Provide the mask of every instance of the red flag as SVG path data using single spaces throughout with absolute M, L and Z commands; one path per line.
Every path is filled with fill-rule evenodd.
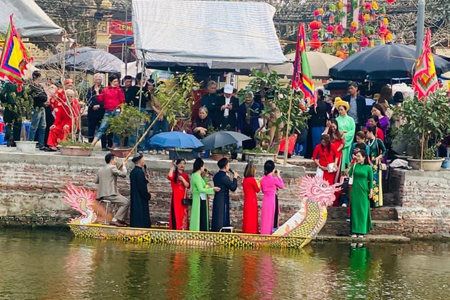
M 296 52 L 294 66 L 294 71 L 292 81 L 292 89 L 296 90 L 300 89 L 304 94 L 304 99 L 309 99 L 310 105 L 315 103 L 315 92 L 309 65 L 308 59 L 306 53 L 306 38 L 305 31 L 303 23 L 299 23 L 298 35 L 297 39 Z
M 427 96 L 432 92 L 436 90 L 439 86 L 438 80 L 436 72 L 432 53 L 430 48 L 431 34 L 430 29 L 427 29 L 426 35 L 424 40 L 423 49 L 421 54 L 417 62 L 413 79 L 414 91 L 418 93 L 419 100 Z
M 11 13 L 10 20 L 10 24 L 7 33 L 2 53 L 0 60 L 0 78 L 8 78 L 11 82 L 15 82 L 18 84 L 17 89 L 20 92 L 22 88 L 24 71 L 25 71 L 27 63 L 31 63 L 33 59 L 26 49 L 15 26 L 13 22 L 13 16 Z

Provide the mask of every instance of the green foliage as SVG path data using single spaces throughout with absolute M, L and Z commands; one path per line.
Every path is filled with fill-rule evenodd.
M 141 112 L 136 108 L 132 106 L 123 104 L 121 107 L 121 112 L 119 116 L 111 118 L 110 123 L 108 129 L 108 133 L 112 133 L 119 136 L 121 146 L 124 145 L 125 138 L 135 134 L 137 130 L 140 126 L 144 125 L 148 118 L 145 114 Z
M 400 107 L 396 107 L 394 111 L 394 117 L 404 120 L 405 124 L 398 129 L 396 133 L 402 139 L 406 141 L 411 145 L 421 145 L 423 135 L 424 147 L 423 155 L 426 160 L 435 157 L 435 147 L 445 135 L 449 133 L 450 129 L 450 103 L 444 92 L 438 91 L 428 96 L 426 101 L 421 101 L 416 98 L 413 99 L 409 98 Z M 416 158 L 420 158 L 420 150 L 419 153 Z
M 304 111 L 306 107 L 302 104 L 303 94 L 295 92 L 291 95 L 291 88 L 289 84 L 287 85 L 281 83 L 280 78 L 277 72 L 266 73 L 258 70 L 253 70 L 252 74 L 252 78 L 247 88 L 255 94 L 260 92 L 262 90 L 266 89 L 265 94 L 266 101 L 264 105 L 264 109 L 261 113 L 261 117 L 268 119 L 273 111 L 274 105 L 281 113 L 281 117 L 276 120 L 277 121 L 270 126 L 278 128 L 282 124 L 287 124 L 290 98 L 292 96 L 292 105 L 290 117 L 290 127 L 298 130 L 305 127 L 310 115 Z M 240 96 L 242 102 L 245 95 L 241 92 Z M 284 129 L 282 133 L 286 133 Z M 272 148 L 274 145 L 270 145 Z
M 194 88 L 199 88 L 199 84 L 195 80 L 194 75 L 189 68 L 186 73 L 174 75 L 171 80 L 164 84 L 158 86 L 155 91 L 155 96 L 160 102 L 163 108 L 169 101 L 170 103 L 165 110 L 164 114 L 168 121 L 170 126 L 176 125 L 179 119 L 185 121 L 191 118 L 191 106 L 193 105 L 192 92 Z
M 71 140 L 73 139 L 68 139 L 65 141 L 60 141 L 59 144 L 60 146 L 67 147 L 71 146 L 74 147 L 79 147 L 84 149 L 91 150 L 93 149 L 92 145 L 89 143 L 84 143 L 76 141 Z
M 4 107 L 9 109 L 17 118 L 22 120 L 22 121 L 31 119 L 31 112 L 33 108 L 33 100 L 30 94 L 30 88 L 24 84 L 22 92 L 18 92 L 12 91 L 7 92 L 5 96 L 7 98 L 5 102 L 1 103 Z M 7 85 L 5 85 L 4 89 L 7 89 Z

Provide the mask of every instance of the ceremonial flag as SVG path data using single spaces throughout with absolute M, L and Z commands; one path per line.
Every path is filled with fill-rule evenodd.
M 309 100 L 310 105 L 315 104 L 315 92 L 308 60 L 306 53 L 306 38 L 305 31 L 303 23 L 299 23 L 299 26 L 297 39 L 296 52 L 294 66 L 294 71 L 292 81 L 292 88 L 296 90 L 300 89 L 304 94 L 304 98 Z
M 435 67 L 432 53 L 430 48 L 431 34 L 430 29 L 427 29 L 422 52 L 417 62 L 413 79 L 414 88 L 414 92 L 417 92 L 419 100 L 424 98 L 437 89 L 439 85 Z
M 9 81 L 18 83 L 17 90 L 20 92 L 22 88 L 24 71 L 26 68 L 27 63 L 31 63 L 33 59 L 28 52 L 25 47 L 17 31 L 13 22 L 13 16 L 11 13 L 10 20 L 10 24 L 6 35 L 2 53 L 0 60 L 0 78 L 5 78 L 9 79 Z

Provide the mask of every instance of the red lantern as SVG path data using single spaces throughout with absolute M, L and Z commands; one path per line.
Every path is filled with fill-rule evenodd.
M 321 41 L 319 39 L 315 38 L 316 39 L 312 39 L 310 43 L 310 48 L 316 50 L 320 49 L 321 47 Z
M 366 37 L 362 38 L 362 39 L 359 44 L 360 44 L 360 47 L 365 47 L 369 46 L 369 39 Z
M 387 36 L 388 31 L 386 27 L 385 26 L 381 26 L 378 31 L 378 36 L 381 38 L 385 38 L 386 34 Z
M 334 26 L 330 25 L 327 27 L 327 32 L 332 33 L 334 30 Z
M 386 0 L 386 2 L 388 2 L 390 4 L 394 3 L 396 0 Z
M 309 26 L 311 30 L 317 30 L 321 29 L 322 25 L 323 24 L 319 21 L 313 21 L 311 22 L 310 22 Z

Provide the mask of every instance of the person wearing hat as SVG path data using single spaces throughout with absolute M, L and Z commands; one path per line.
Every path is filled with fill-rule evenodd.
M 239 132 L 250 137 L 252 140 L 243 141 L 243 149 L 253 149 L 256 147 L 256 143 L 254 139 L 255 133 L 260 127 L 258 119 L 260 114 L 260 108 L 259 104 L 254 101 L 254 97 L 253 92 L 247 91 L 245 94 L 245 98 L 244 102 L 239 106 L 237 123 L 238 131 Z
M 237 114 L 239 107 L 239 102 L 237 98 L 233 96 L 234 89 L 232 85 L 228 84 L 224 88 L 224 94 L 218 98 L 218 104 L 220 105 L 220 109 L 221 113 L 219 115 L 221 119 L 221 130 L 236 131 L 237 123 Z
M 151 196 L 147 189 L 148 181 L 145 175 L 144 168 L 145 170 L 145 163 L 143 155 L 139 154 L 132 159 L 132 162 L 136 165 L 133 169 L 130 174 L 130 227 L 147 228 L 151 227 L 149 207 L 148 203 L 151 198 Z
M 350 106 L 348 102 L 342 100 L 341 98 L 337 97 L 335 100 L 335 108 L 338 109 L 339 115 L 336 119 L 338 125 L 339 131 L 343 134 L 345 142 L 344 146 L 342 150 L 342 154 L 341 171 L 343 171 L 350 166 L 350 149 L 353 143 L 354 138 L 355 134 L 356 125 L 354 119 L 346 113 L 350 110 Z
M 348 115 L 353 118 L 358 130 L 361 130 L 361 127 L 366 123 L 368 115 L 368 111 L 366 105 L 366 101 L 364 97 L 359 94 L 359 88 L 357 82 L 351 82 L 348 86 L 348 90 L 349 94 L 343 97 L 342 100 L 346 101 L 349 105 Z
M 95 183 L 99 185 L 98 186 L 96 200 L 107 200 L 115 204 L 119 207 L 110 224 L 114 226 L 122 227 L 126 226 L 125 219 L 128 213 L 130 202 L 127 198 L 123 196 L 119 193 L 117 185 L 117 181 L 118 177 L 126 178 L 127 171 L 125 163 L 120 171 L 117 167 L 117 160 L 114 154 L 110 153 L 105 156 L 106 165 L 98 171 Z
M 215 174 L 213 181 L 214 181 L 214 186 L 220 188 L 220 191 L 215 192 L 213 203 L 212 222 L 211 231 L 220 232 L 223 227 L 230 227 L 230 202 L 229 195 L 230 189 L 233 193 L 237 188 L 237 179 L 239 176 L 237 172 L 232 172 L 233 180 L 229 179 L 228 172 L 230 172 L 229 162 L 227 158 L 221 158 L 217 164 L 220 170 L 219 172 Z

